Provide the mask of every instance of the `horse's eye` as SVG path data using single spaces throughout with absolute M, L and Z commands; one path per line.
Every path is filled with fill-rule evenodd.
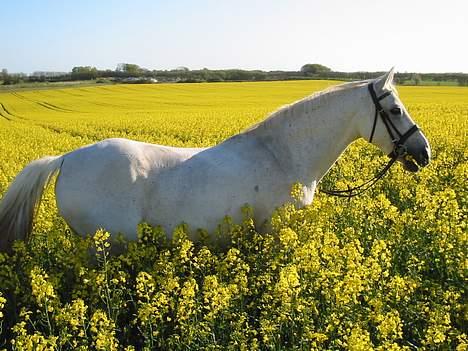
M 401 108 L 397 107 L 395 107 L 391 109 L 390 112 L 394 115 L 401 115 L 402 113 L 402 112 Z

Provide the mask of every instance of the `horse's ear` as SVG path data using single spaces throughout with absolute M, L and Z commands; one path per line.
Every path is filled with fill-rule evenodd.
M 376 79 L 375 86 L 376 84 L 376 90 L 379 91 L 390 90 L 393 85 L 394 73 L 394 67 L 392 67 L 389 72 L 388 72 L 382 76 Z

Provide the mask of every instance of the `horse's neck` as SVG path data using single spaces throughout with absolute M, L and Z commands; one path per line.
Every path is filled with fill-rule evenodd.
M 321 179 L 350 143 L 358 138 L 358 133 L 354 121 L 355 116 L 359 113 L 361 90 L 357 87 L 333 92 L 314 98 L 304 100 L 281 110 L 273 117 L 267 120 L 251 132 L 259 138 L 274 155 L 285 171 L 289 174 L 292 181 L 298 181 L 307 186 Z

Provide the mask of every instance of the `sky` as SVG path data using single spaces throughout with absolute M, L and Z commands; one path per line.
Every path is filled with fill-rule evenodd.
M 149 69 L 172 69 L 183 66 L 193 69 L 226 69 L 299 70 L 305 63 L 319 63 L 338 71 L 385 71 L 394 66 L 398 72 L 468 72 L 468 0 L 460 0 L 280 0 L 78 0 L 5 0 L 0 2 L 0 68 L 6 68 L 9 72 L 58 71 L 70 71 L 75 66 L 94 66 L 100 69 L 115 69 L 118 63 L 134 63 Z

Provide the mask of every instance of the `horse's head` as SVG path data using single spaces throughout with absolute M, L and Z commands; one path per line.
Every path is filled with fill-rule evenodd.
M 362 137 L 379 147 L 385 153 L 401 162 L 406 170 L 413 172 L 417 172 L 420 166 L 424 167 L 429 163 L 431 156 L 431 151 L 429 143 L 427 139 L 411 118 L 408 112 L 399 98 L 393 83 L 394 72 L 392 67 L 390 71 L 381 77 L 369 82 L 366 103 L 370 106 L 364 111 L 371 111 L 365 118 L 361 118 L 360 129 Z

